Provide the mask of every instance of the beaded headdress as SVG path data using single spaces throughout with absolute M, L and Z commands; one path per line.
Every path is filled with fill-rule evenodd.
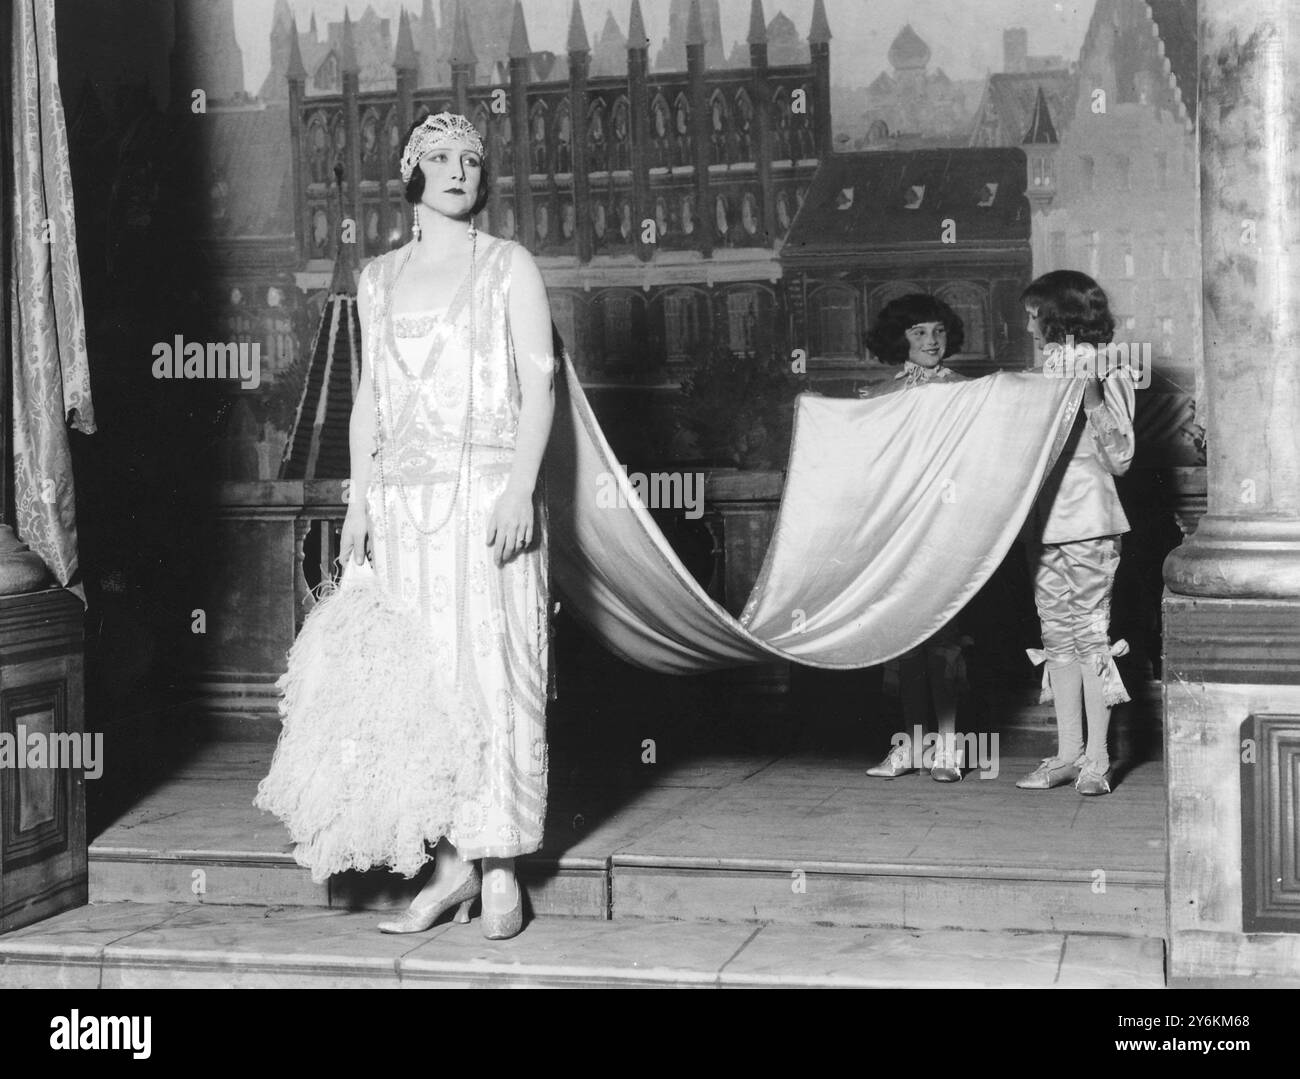
M 473 124 L 463 116 L 446 112 L 441 112 L 427 117 L 412 133 L 403 152 L 400 164 L 400 174 L 404 183 L 408 183 L 418 163 L 434 146 L 447 143 L 460 144 L 483 157 L 486 153 L 483 141 Z

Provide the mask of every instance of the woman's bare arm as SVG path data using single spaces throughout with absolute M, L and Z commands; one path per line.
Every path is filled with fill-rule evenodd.
M 521 396 L 514 462 L 506 487 L 489 524 L 487 542 L 495 547 L 498 563 L 532 542 L 534 526 L 533 498 L 554 415 L 554 374 L 556 363 L 553 349 L 550 309 L 542 276 L 531 255 L 521 246 L 516 246 L 513 255 L 509 304 L 510 333 L 514 343 L 516 372 Z
M 365 560 L 369 524 L 366 499 L 374 462 L 372 457 L 375 447 L 374 389 L 371 377 L 373 358 L 367 354 L 369 315 L 368 291 L 363 280 L 359 289 L 357 303 L 361 330 L 362 352 L 361 377 L 349 420 L 350 479 L 347 509 L 340 542 L 340 562 L 351 556 L 358 564 Z

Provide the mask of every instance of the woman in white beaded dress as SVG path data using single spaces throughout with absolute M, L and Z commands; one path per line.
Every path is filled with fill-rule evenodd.
M 522 896 L 515 874 L 515 858 L 540 848 L 547 797 L 545 710 L 548 693 L 548 601 L 545 515 L 537 480 L 554 413 L 552 322 L 542 276 L 526 248 L 479 232 L 473 221 L 489 197 L 485 147 L 470 121 L 441 112 L 412 127 L 401 162 L 401 174 L 415 215 L 412 242 L 369 263 L 362 275 L 358 303 L 364 344 L 362 374 L 350 422 L 352 492 L 341 537 L 341 559 L 363 560 L 368 541 L 378 579 L 391 593 L 416 606 L 431 635 L 440 683 L 430 706 L 467 723 L 470 732 L 451 779 L 430 777 L 420 790 L 399 792 L 406 813 L 392 867 L 408 871 L 432 853 L 434 875 L 401 917 L 378 927 L 388 933 L 425 931 L 444 911 L 457 906 L 457 920 L 468 921 L 472 901 L 481 895 L 483 932 L 492 940 L 513 936 L 522 928 Z

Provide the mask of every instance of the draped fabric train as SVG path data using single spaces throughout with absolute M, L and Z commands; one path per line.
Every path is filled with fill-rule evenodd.
M 630 663 L 659 672 L 686 673 L 785 659 L 817 667 L 850 668 L 880 664 L 923 642 L 953 617 L 990 577 L 1010 548 L 1079 411 L 1083 383 L 1028 373 L 999 373 L 976 380 L 930 384 L 913 392 L 865 400 L 800 396 L 796 406 L 794 436 L 780 512 L 764 566 L 739 620 L 713 601 L 680 562 L 631 488 L 593 415 L 572 365 L 565 357 L 546 469 L 553 578 L 563 598 L 604 644 Z M 618 507 L 598 507 L 595 497 L 606 475 L 624 490 Z

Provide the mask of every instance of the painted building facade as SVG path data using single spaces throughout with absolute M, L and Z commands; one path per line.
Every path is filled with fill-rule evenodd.
M 681 7 L 686 20 L 669 35 L 682 36 L 686 70 L 653 70 L 639 0 L 629 8 L 624 71 L 593 75 L 593 49 L 580 4 L 572 6 L 564 80 L 540 80 L 521 4 L 514 5 L 506 80 L 483 80 L 474 35 L 462 15 L 454 27 L 450 84 L 426 88 L 411 19 L 399 17 L 392 61 L 393 89 L 364 91 L 354 35 L 344 22 L 341 93 L 310 93 L 311 76 L 291 33 L 287 68 L 294 230 L 299 247 L 298 285 L 306 292 L 325 287 L 339 212 L 334 167 L 343 167 L 343 215 L 358 223 L 357 254 L 362 261 L 406 242 L 410 219 L 397 169 L 403 135 L 413 120 L 446 109 L 471 117 L 488 145 L 495 191 L 479 222 L 488 232 L 525 243 L 542 267 L 557 324 L 602 414 L 655 414 L 662 422 L 624 425 L 632 434 L 618 449 L 635 457 L 672 455 L 671 409 L 680 380 L 697 357 L 723 349 L 742 354 L 785 348 L 790 318 L 778 252 L 821 161 L 831 152 L 829 30 L 821 0 L 814 7 L 803 64 L 771 64 L 762 3 L 752 4 L 746 67 L 710 67 L 706 11 L 697 1 Z
M 1030 276 L 1030 207 L 1025 195 L 1025 158 L 1019 148 L 977 150 L 958 148 L 893 153 L 874 151 L 838 154 L 821 166 L 782 253 L 795 337 L 807 349 L 811 375 L 823 381 L 850 379 L 859 384 L 892 378 L 897 371 L 864 354 L 864 332 L 888 301 L 912 292 L 931 293 L 947 303 L 964 322 L 965 340 L 961 354 L 949 360 L 953 367 L 971 375 L 1026 367 L 1018 297 Z
M 1195 5 L 1134 0 L 1098 0 L 1075 68 L 993 75 L 971 134 L 971 145 L 1021 145 L 1026 152 L 1029 196 L 1034 207 L 1033 266 L 1035 275 L 1056 268 L 1078 268 L 1099 280 L 1107 291 L 1117 318 L 1116 341 L 1151 350 L 1154 393 L 1143 396 L 1140 432 L 1149 451 L 1166 464 L 1193 465 L 1200 459 L 1198 413 L 1202 415 L 1197 151 L 1195 141 L 1196 77 Z
M 953 80 L 940 68 L 929 70 L 931 48 L 908 23 L 898 32 L 888 51 L 890 72 L 881 72 L 865 90 L 865 107 L 860 116 L 861 133 L 853 142 L 855 149 L 909 148 L 898 143 L 899 138 L 914 140 L 924 138 L 931 146 L 945 141 L 951 145 L 961 145 L 970 123 L 971 113 L 980 84 L 972 80 Z

